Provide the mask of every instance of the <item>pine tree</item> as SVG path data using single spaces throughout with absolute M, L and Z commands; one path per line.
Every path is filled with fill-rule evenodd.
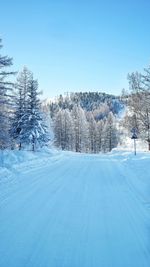
M 49 140 L 49 136 L 48 134 L 46 125 L 45 125 L 43 116 L 41 112 L 41 105 L 40 101 L 38 97 L 39 93 L 38 92 L 38 85 L 37 81 L 33 79 L 32 75 L 31 78 L 29 82 L 28 91 L 28 96 L 26 104 L 26 111 L 22 118 L 23 122 L 21 130 L 19 136 L 20 134 L 20 141 L 25 145 L 31 145 L 34 152 L 37 147 L 41 147 L 47 144 Z
M 22 71 L 18 74 L 17 81 L 15 85 L 14 92 L 14 112 L 12 120 L 12 124 L 10 134 L 11 132 L 11 136 L 19 146 L 19 149 L 21 149 L 22 145 L 22 135 L 21 133 L 22 129 L 26 127 L 26 119 L 25 119 L 27 116 L 28 97 L 28 93 L 30 85 L 30 83 L 32 76 L 32 74 L 25 66 Z
M 12 106 L 12 94 L 13 83 L 7 80 L 7 77 L 15 73 L 13 72 L 9 72 L 5 70 L 6 68 L 11 66 L 12 64 L 12 59 L 6 56 L 4 56 L 0 55 L 0 149 L 4 149 L 11 146 L 11 141 L 9 133 L 10 125 L 10 117 Z M 1 38 L 0 41 L 0 50 L 2 47 L 1 42 Z
M 49 138 L 46 126 L 44 122 L 44 116 L 41 110 L 41 105 L 40 101 L 38 97 L 39 93 L 38 92 L 38 85 L 37 81 L 33 79 L 33 75 L 25 66 L 23 71 L 19 73 L 15 87 L 15 110 L 13 118 L 11 133 L 12 138 L 14 138 L 19 147 L 20 150 L 22 146 L 32 145 L 33 152 L 37 146 L 42 146 L 48 142 Z

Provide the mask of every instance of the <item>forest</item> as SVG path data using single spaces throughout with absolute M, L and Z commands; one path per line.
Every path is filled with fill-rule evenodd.
M 148 150 L 150 150 L 150 67 L 144 69 L 143 73 L 135 72 L 128 74 L 127 78 L 129 82 L 129 90 L 123 89 L 119 97 L 101 92 L 69 92 L 56 97 L 55 100 L 43 101 L 39 98 L 41 93 L 38 87 L 38 81 L 34 77 L 32 72 L 25 67 L 19 72 L 11 71 L 13 63 L 11 57 L 0 55 L 0 146 L 0 150 L 9 149 L 28 149 L 34 151 L 44 146 L 51 146 L 53 145 L 59 149 L 79 152 L 90 153 L 109 152 L 120 144 L 122 140 L 125 136 L 131 137 L 133 130 L 139 139 L 147 143 Z M 2 40 L 0 40 L 0 49 L 2 49 Z

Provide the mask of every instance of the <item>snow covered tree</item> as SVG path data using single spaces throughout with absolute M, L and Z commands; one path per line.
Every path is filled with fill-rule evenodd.
M 12 59 L 6 56 L 4 56 L 0 55 L 0 149 L 4 149 L 11 146 L 11 141 L 9 133 L 10 125 L 10 115 L 12 107 L 12 91 L 13 83 L 7 80 L 8 76 L 9 76 L 15 73 L 13 72 L 8 72 L 6 69 L 12 65 Z M 0 50 L 2 47 L 1 42 L 1 38 L 0 41 Z
M 51 144 L 54 140 L 53 124 L 53 120 L 52 120 L 49 108 L 49 106 L 44 103 L 46 101 L 42 101 L 41 104 L 41 108 L 42 112 L 44 115 L 44 120 L 46 124 L 49 135 L 50 140 Z
M 103 151 L 102 150 L 102 149 L 104 141 L 104 133 L 105 135 L 104 130 L 104 122 L 105 121 L 101 120 L 97 122 L 97 135 L 96 139 L 97 147 L 97 152 Z
M 66 109 L 62 111 L 63 121 L 63 141 L 62 145 L 63 149 L 68 150 L 74 150 L 74 140 L 75 136 L 74 129 L 73 121 L 70 113 L 68 109 L 67 111 Z
M 62 148 L 63 132 L 63 119 L 61 110 L 59 110 L 56 114 L 53 120 L 54 120 L 53 126 L 54 128 L 53 127 L 54 131 L 54 141 L 55 145 L 59 148 Z
M 131 91 L 131 95 L 130 95 L 128 103 L 130 111 L 129 120 L 130 121 L 134 123 L 136 116 L 136 120 L 137 128 L 139 133 L 139 137 L 144 140 L 147 141 L 148 145 L 148 149 L 150 150 L 150 67 L 146 69 L 144 69 L 145 73 L 143 75 L 139 73 L 133 73 L 130 75 L 128 75 L 129 83 Z
M 87 152 L 89 148 L 88 143 L 88 125 L 84 110 L 78 105 L 74 105 L 72 112 L 73 124 L 74 124 L 75 140 L 75 151 L 78 152 Z
M 26 119 L 25 119 L 27 116 L 28 98 L 28 94 L 32 77 L 32 74 L 25 66 L 22 71 L 18 74 L 17 81 L 15 85 L 14 92 L 14 113 L 12 119 L 12 123 L 11 130 L 10 132 L 11 136 L 19 146 L 19 149 L 21 149 L 22 145 L 21 139 L 22 141 L 22 135 L 21 133 L 22 129 L 26 127 Z
M 63 150 L 74 150 L 74 130 L 72 118 L 70 113 L 68 109 L 64 110 L 60 109 L 57 113 L 54 120 L 54 127 L 55 143 L 57 147 L 59 147 Z
M 23 95 L 22 96 L 22 100 L 23 108 L 25 110 L 27 108 L 27 104 L 28 94 L 29 89 L 32 78 L 32 72 L 25 66 L 24 66 L 22 71 L 19 74 L 17 78 L 16 87 L 18 90 L 19 94 Z
M 36 147 L 41 147 L 47 144 L 49 140 L 49 136 L 47 130 L 47 126 L 45 125 L 43 115 L 41 111 L 41 105 L 40 101 L 38 97 L 39 93 L 38 92 L 38 85 L 37 81 L 33 79 L 33 76 L 31 76 L 28 87 L 28 96 L 25 109 L 26 109 L 26 111 L 22 117 L 21 119 L 23 122 L 19 135 L 20 142 L 25 145 L 32 145 L 32 150 L 35 151 Z
M 104 130 L 105 135 L 104 138 L 103 148 L 104 152 L 109 152 L 114 148 L 116 147 L 118 142 L 117 139 L 117 131 L 115 123 L 115 119 L 112 113 L 110 112 L 107 119 L 105 123 Z
M 142 105 L 142 109 L 140 114 L 141 122 L 141 133 L 145 141 L 146 140 L 148 144 L 148 149 L 150 152 L 150 65 L 149 67 L 144 69 L 145 73 L 145 74 L 142 75 L 142 80 L 144 87 L 143 85 L 142 96 L 142 100 L 141 98 Z
M 99 152 L 96 150 L 98 149 L 97 146 L 97 124 L 92 113 L 90 112 L 88 115 L 88 121 L 89 137 L 89 150 L 91 153 L 95 153 Z

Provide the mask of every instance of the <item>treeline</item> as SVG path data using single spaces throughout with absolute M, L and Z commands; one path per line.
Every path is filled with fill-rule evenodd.
M 87 112 L 82 109 L 80 105 L 75 104 L 72 110 L 66 109 L 61 109 L 57 112 L 53 118 L 54 140 L 56 146 L 63 150 L 68 150 L 72 151 L 89 153 L 108 152 L 112 150 L 113 148 L 117 146 L 118 142 L 118 134 L 116 126 L 116 120 L 114 116 L 111 111 L 105 119 L 101 120 L 96 120 L 94 116 L 93 112 Z
M 6 56 L 0 56 L 0 149 L 2 150 L 8 148 L 12 149 L 17 148 L 21 149 L 25 147 L 29 147 L 34 151 L 38 147 L 40 147 L 47 144 L 49 140 L 49 136 L 46 125 L 44 119 L 44 115 L 41 111 L 41 103 L 39 99 L 38 84 L 37 80 L 34 79 L 33 74 L 25 67 L 22 72 L 18 74 L 17 79 L 15 83 L 8 81 L 9 77 L 16 74 L 13 72 L 8 72 L 7 70 L 12 64 L 12 59 Z M 2 48 L 1 41 L 0 39 L 0 48 Z
M 100 92 L 73 92 L 71 93 L 66 93 L 65 95 L 61 95 L 56 98 L 54 102 L 53 100 L 49 105 L 49 106 L 51 117 L 53 117 L 59 109 L 67 109 L 71 111 L 73 109 L 74 105 L 78 105 L 79 106 L 86 111 L 90 111 L 94 112 L 94 116 L 95 116 L 97 120 L 104 119 L 102 118 L 107 117 L 109 112 L 111 112 L 115 115 L 117 115 L 124 106 L 123 102 L 120 97 Z
M 54 142 L 55 146 L 63 150 L 69 150 L 79 152 L 93 153 L 106 152 L 110 151 L 117 146 L 119 138 L 118 131 L 116 125 L 116 117 L 123 107 L 123 102 L 118 98 L 114 96 L 102 93 L 94 92 L 85 92 L 83 93 L 68 93 L 63 96 L 61 95 L 56 98 L 55 101 L 49 103 L 47 107 L 51 117 L 54 135 Z
M 106 152 L 110 151 L 117 146 L 119 138 L 118 131 L 116 125 L 116 117 L 120 111 L 124 108 L 124 104 L 120 98 L 115 96 L 99 92 L 73 92 L 71 93 L 66 93 L 63 97 L 63 94 L 54 99 L 56 100 L 49 103 L 47 107 L 50 113 L 50 116 L 52 120 L 54 136 L 54 142 L 55 146 L 63 150 L 69 150 L 79 152 L 93 153 Z

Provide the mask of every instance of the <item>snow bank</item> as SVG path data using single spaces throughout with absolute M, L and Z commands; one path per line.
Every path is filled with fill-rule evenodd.
M 121 144 L 119 145 L 118 146 L 115 150 L 120 150 L 118 151 L 122 150 L 121 151 L 123 150 L 126 151 L 130 151 L 130 152 L 134 151 L 134 144 L 132 139 L 128 137 L 126 137 L 124 136 L 121 141 Z M 139 139 L 136 140 L 136 145 L 137 151 L 138 151 L 142 152 L 140 151 L 147 152 L 148 150 L 148 146 L 147 142 L 143 141 Z
M 54 149 L 50 149 L 45 148 L 36 152 L 20 150 L 22 151 L 14 150 L 8 150 L 0 151 L 0 180 L 5 179 L 12 176 L 12 175 L 16 174 L 16 172 L 20 171 L 24 172 L 28 170 L 28 171 L 34 168 L 42 168 L 44 165 L 52 163 L 58 160 L 62 155 L 61 153 Z

